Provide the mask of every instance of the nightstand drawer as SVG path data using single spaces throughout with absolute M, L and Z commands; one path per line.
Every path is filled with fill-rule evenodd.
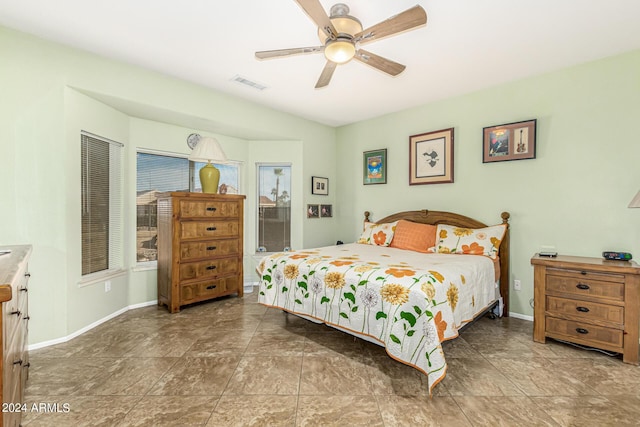
M 239 236 L 240 224 L 236 219 L 235 221 L 182 221 L 180 224 L 180 239 L 186 239 L 211 238 L 234 237 Z
M 240 209 L 240 203 L 233 201 L 226 202 L 224 201 L 205 201 L 181 200 L 179 204 L 179 218 L 213 218 L 234 217 L 238 217 Z
M 603 326 L 615 327 L 622 329 L 624 322 L 624 307 L 620 306 L 604 304 L 588 301 L 576 300 L 551 296 L 547 296 L 546 301 L 546 313 L 549 315 L 578 321 L 582 321 L 599 324 Z
M 239 263 L 237 258 L 225 258 L 221 259 L 207 260 L 206 261 L 186 263 L 180 265 L 180 280 L 204 279 L 204 278 L 236 273 L 239 271 Z
M 598 326 L 582 322 L 578 322 L 550 317 L 546 317 L 546 327 L 547 335 L 553 337 L 596 347 L 620 351 L 623 346 L 623 330 Z
M 234 255 L 240 253 L 240 243 L 238 239 L 230 239 L 228 240 L 214 240 L 203 242 L 186 242 L 180 244 L 180 259 L 183 261 L 187 261 L 196 259 L 207 258 L 222 256 Z
M 601 279 L 602 274 L 594 277 L 594 274 L 582 276 L 578 271 L 577 274 L 557 275 L 557 271 L 549 271 L 546 280 L 546 292 L 552 294 L 568 294 L 573 296 L 590 297 L 614 301 L 624 301 L 624 282 L 602 281 L 596 279 Z

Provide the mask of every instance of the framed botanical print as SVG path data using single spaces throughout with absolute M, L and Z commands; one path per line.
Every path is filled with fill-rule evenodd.
M 409 185 L 445 183 L 450 183 L 454 182 L 454 171 L 453 152 L 454 128 L 449 128 L 441 130 L 410 136 L 409 159 Z

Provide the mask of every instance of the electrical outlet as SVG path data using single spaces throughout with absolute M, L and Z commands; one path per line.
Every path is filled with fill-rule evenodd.
M 514 280 L 514 290 L 517 291 L 521 291 L 521 281 L 519 280 Z
M 104 286 L 105 284 L 105 292 L 110 292 L 111 290 L 111 281 L 105 281 Z

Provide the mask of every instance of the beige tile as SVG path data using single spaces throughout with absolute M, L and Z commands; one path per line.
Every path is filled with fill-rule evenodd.
M 381 415 L 385 426 L 444 426 L 448 427 L 469 426 L 473 425 L 462 412 L 455 401 L 450 397 L 436 397 L 430 398 L 426 396 L 376 396 Z
M 218 401 L 218 397 L 198 396 L 146 396 L 141 399 L 118 426 L 119 427 L 147 426 L 152 427 L 197 426 L 201 426 L 205 425 Z
M 302 357 L 284 356 L 262 356 L 258 357 L 244 357 L 242 358 L 227 387 L 224 394 L 237 395 L 271 394 L 284 395 L 297 395 L 299 391 L 300 376 L 302 361 Z
M 264 331 L 260 333 L 255 333 L 245 351 L 245 356 L 258 356 L 262 355 L 275 356 L 302 356 L 305 342 L 305 336 L 304 331 L 298 332 L 283 330 L 278 331 Z
M 281 427 L 294 426 L 295 420 L 298 396 L 291 395 L 287 396 L 279 395 L 250 395 L 238 396 L 226 395 L 221 397 L 206 426 L 209 427 L 234 427 L 257 426 Z
M 118 359 L 116 363 L 108 369 L 101 372 L 76 389 L 74 395 L 145 395 L 149 390 L 179 359 L 175 358 L 125 358 L 123 359 Z
M 300 384 L 300 395 L 368 395 L 372 394 L 372 388 L 369 376 L 370 372 L 366 364 L 360 360 L 354 360 L 350 358 L 342 356 L 309 356 L 305 355 L 303 359 L 302 368 L 302 374 Z
M 412 367 L 401 363 L 387 356 L 380 357 L 365 357 L 364 362 L 368 368 L 373 394 L 380 395 L 387 395 L 391 394 L 400 395 L 429 395 L 428 377 L 423 373 Z
M 534 402 L 528 397 L 510 397 L 506 396 L 494 397 L 470 396 L 456 396 L 454 399 L 468 419 L 471 420 L 474 426 L 485 426 L 489 427 L 498 426 L 539 426 L 556 427 L 560 425 L 555 421 Z
M 29 379 L 27 383 L 26 392 L 27 395 L 45 395 L 70 396 L 93 378 L 108 370 L 114 369 L 118 364 L 118 359 L 108 358 L 66 358 L 58 359 L 42 358 L 35 355 L 30 355 Z
M 621 407 L 616 404 L 615 399 L 602 396 L 589 396 L 577 397 L 556 396 L 552 397 L 533 397 L 532 400 L 543 410 L 553 418 L 556 422 L 562 426 L 638 426 L 638 421 L 640 417 L 636 404 L 640 403 L 637 399 L 633 400 L 627 400 L 632 406 Z
M 446 376 L 443 382 L 452 396 L 516 396 L 523 395 L 522 391 L 488 361 L 480 356 L 475 358 L 463 358 L 447 360 L 448 364 Z
M 32 427 L 50 427 L 71 426 L 78 427 L 111 426 L 118 425 L 124 419 L 125 415 L 137 405 L 141 398 L 141 396 L 30 396 L 26 400 L 29 409 L 25 415 L 22 425 Z
M 243 355 L 255 332 L 237 331 L 227 331 L 215 329 L 210 329 L 191 345 L 185 352 L 185 356 L 190 357 L 207 357 L 230 356 L 239 356 Z
M 640 377 L 640 366 L 628 364 L 616 359 L 602 359 L 552 359 L 556 368 L 563 371 L 594 389 L 600 394 L 609 396 L 626 395 L 636 395 L 639 393 Z
M 574 376 L 568 373 L 550 360 L 546 359 L 501 359 L 493 358 L 488 361 L 528 396 L 547 396 L 560 395 L 571 396 L 596 395 L 600 394 L 596 390 Z
M 319 426 L 327 427 L 332 426 L 364 426 L 371 427 L 384 425 L 376 400 L 370 396 L 300 396 L 298 403 L 298 407 L 296 421 L 296 426 L 304 427 Z
M 329 356 L 344 356 L 357 359 L 362 357 L 364 354 L 363 340 L 352 336 L 337 330 L 333 329 L 328 332 L 320 333 L 309 332 L 306 337 L 304 348 L 304 355 Z
M 149 391 L 149 395 L 167 395 L 217 396 L 221 395 L 239 363 L 241 357 L 186 357 L 179 360 Z

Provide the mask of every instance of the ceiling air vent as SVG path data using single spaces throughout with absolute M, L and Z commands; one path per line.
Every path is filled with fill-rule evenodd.
M 267 86 L 257 83 L 239 75 L 236 75 L 230 80 L 248 86 L 261 91 L 267 88 Z

